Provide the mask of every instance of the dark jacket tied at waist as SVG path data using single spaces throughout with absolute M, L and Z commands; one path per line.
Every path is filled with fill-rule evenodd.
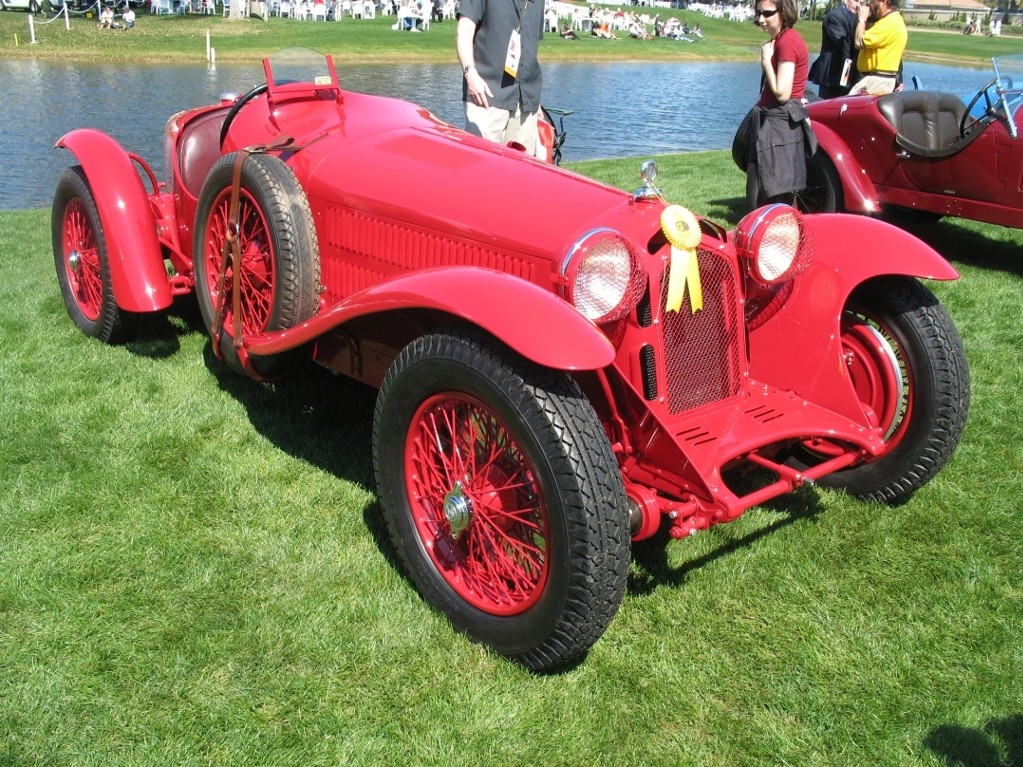
M 803 190 L 806 186 L 807 163 L 817 149 L 817 141 L 811 126 L 808 113 L 803 104 L 796 100 L 791 100 L 782 105 L 762 108 L 754 107 L 752 118 L 748 121 L 747 150 L 746 161 L 756 163 L 761 195 L 766 198 Z

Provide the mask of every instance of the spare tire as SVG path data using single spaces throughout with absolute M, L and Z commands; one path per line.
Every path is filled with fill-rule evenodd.
M 239 305 L 241 337 L 290 328 L 311 318 L 317 311 L 320 274 L 320 260 L 311 207 L 293 171 L 281 159 L 264 153 L 246 156 L 240 172 L 238 212 L 238 240 L 240 252 Z M 231 368 L 255 377 L 272 378 L 285 374 L 297 357 L 305 357 L 302 349 L 266 356 L 247 355 L 235 345 L 234 289 L 235 277 L 232 263 L 221 274 L 225 240 L 230 218 L 234 169 L 239 153 L 231 153 L 220 158 L 209 172 L 200 192 L 194 231 L 193 252 L 197 298 L 204 322 L 217 346 L 217 352 Z
M 739 125 L 733 138 L 732 151 L 732 160 L 743 173 L 747 173 L 748 161 L 748 140 L 750 125 L 755 112 L 755 108 L 751 108 L 743 118 Z

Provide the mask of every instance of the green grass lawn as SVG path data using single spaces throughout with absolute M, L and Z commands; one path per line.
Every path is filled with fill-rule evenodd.
M 112 348 L 82 337 L 66 316 L 54 277 L 47 210 L 0 213 L 0 362 L 0 766 L 373 765 L 646 765 L 720 767 L 791 765 L 1020 767 L 1023 750 L 1023 528 L 1020 303 L 1023 287 L 1023 232 L 963 222 L 943 222 L 917 231 L 962 270 L 962 280 L 931 285 L 957 321 L 972 367 L 973 405 L 964 440 L 952 462 L 936 479 L 899 508 L 858 502 L 837 493 L 808 488 L 685 541 L 651 540 L 635 546 L 627 593 L 620 614 L 583 663 L 557 675 L 535 676 L 464 639 L 422 601 L 402 574 L 383 528 L 371 476 L 370 431 L 373 392 L 312 367 L 276 385 L 259 384 L 232 374 L 214 359 L 192 300 L 181 300 L 167 316 L 147 317 L 138 342 Z M 659 158 L 667 198 L 732 225 L 740 215 L 744 182 L 725 151 Z M 636 159 L 579 164 L 578 170 L 631 190 L 638 184 Z
M 45 25 L 39 16 L 35 29 L 37 44 L 29 45 L 28 16 L 23 12 L 0 13 L 0 58 L 50 58 L 131 62 L 140 61 L 205 61 L 207 29 L 219 61 L 252 60 L 282 48 L 303 46 L 334 55 L 341 62 L 454 62 L 454 22 L 434 23 L 427 33 L 415 35 L 392 31 L 393 17 L 325 23 L 281 18 L 233 20 L 218 16 L 157 16 L 140 12 L 138 26 L 130 31 L 97 29 L 95 20 L 72 15 L 70 31 L 64 28 L 63 18 Z M 548 34 L 541 43 L 541 61 L 614 61 L 637 60 L 676 61 L 699 59 L 756 60 L 756 47 L 765 40 L 762 32 L 751 24 L 708 18 L 694 12 L 662 11 L 662 15 L 676 15 L 701 24 L 706 40 L 692 45 L 664 39 L 645 41 L 624 38 L 612 41 L 586 37 L 573 42 Z M 1019 51 L 1023 38 L 956 35 L 912 28 L 907 58 L 982 66 L 991 62 L 989 58 Z M 820 44 L 820 26 L 818 22 L 803 22 L 798 28 L 813 50 Z

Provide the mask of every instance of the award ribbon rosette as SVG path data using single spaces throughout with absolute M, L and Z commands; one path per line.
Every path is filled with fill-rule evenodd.
M 686 288 L 688 285 L 691 312 L 694 314 L 703 309 L 703 301 L 696 247 L 702 239 L 698 222 L 693 213 L 680 205 L 669 205 L 661 213 L 660 221 L 662 230 L 671 246 L 666 307 L 666 311 L 680 311 Z

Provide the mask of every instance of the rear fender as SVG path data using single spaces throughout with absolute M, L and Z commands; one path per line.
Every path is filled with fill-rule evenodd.
M 54 145 L 70 150 L 81 164 L 96 202 L 106 242 L 112 288 L 117 305 L 123 310 L 131 312 L 150 312 L 168 308 L 173 297 L 157 234 L 157 225 L 146 191 L 129 156 L 114 138 L 94 129 L 79 129 L 66 134 Z
M 955 269 L 930 247 L 906 232 L 879 220 L 840 214 L 820 214 L 806 218 L 815 242 L 815 257 L 810 267 L 791 282 L 791 290 L 780 309 L 765 322 L 750 332 L 750 372 L 754 380 L 796 393 L 803 398 L 831 409 L 855 421 L 864 422 L 863 413 L 849 380 L 843 360 L 840 332 L 841 314 L 853 290 L 868 279 L 883 275 L 898 275 L 937 280 L 954 280 L 959 276 Z
M 361 316 L 399 310 L 425 309 L 449 313 L 485 330 L 523 356 L 545 367 L 570 371 L 599 369 L 612 364 L 615 352 L 612 344 L 600 330 L 565 301 L 539 286 L 507 274 L 474 267 L 445 268 L 412 273 L 353 295 L 304 323 L 289 329 L 246 338 L 246 346 L 252 355 L 276 354 L 309 342 L 343 324 Z
M 835 168 L 842 184 L 844 205 L 845 209 L 852 212 L 870 215 L 878 213 L 880 209 L 879 199 L 875 186 L 846 144 L 833 129 L 819 122 L 813 122 L 813 130 L 818 142 L 818 151 L 823 151 L 831 161 Z

